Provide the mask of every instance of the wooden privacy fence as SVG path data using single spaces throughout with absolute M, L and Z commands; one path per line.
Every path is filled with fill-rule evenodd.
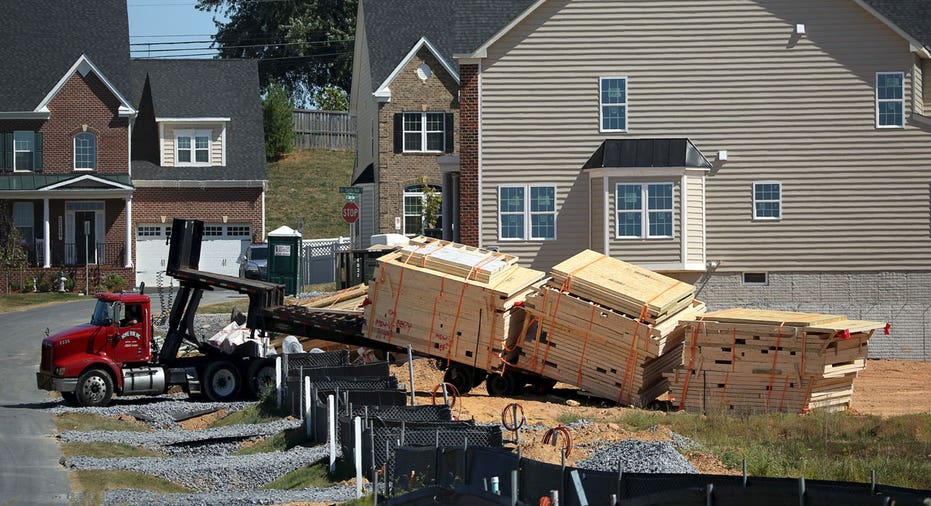
M 351 150 L 356 148 L 355 120 L 348 112 L 295 109 L 293 113 L 295 144 L 296 148 L 314 148 L 336 150 Z

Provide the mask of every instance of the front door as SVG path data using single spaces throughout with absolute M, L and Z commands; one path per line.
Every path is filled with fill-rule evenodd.
M 86 263 L 96 263 L 96 213 L 92 211 L 77 211 L 75 214 L 74 240 L 77 265 L 83 265 Z

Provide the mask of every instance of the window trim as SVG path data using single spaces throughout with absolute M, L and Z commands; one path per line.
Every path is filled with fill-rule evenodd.
M 752 217 L 752 221 L 781 221 L 783 217 L 783 196 L 782 187 L 783 185 L 781 181 L 775 181 L 768 180 L 764 181 L 755 181 L 751 183 Z M 765 199 L 763 200 L 758 200 L 756 196 L 756 185 L 773 184 L 779 186 L 779 196 L 778 200 Z M 779 213 L 778 217 L 757 216 L 756 203 L 766 203 L 768 202 L 775 202 L 779 204 Z
M 423 235 L 426 230 L 424 216 L 424 205 L 426 196 L 424 192 L 424 187 L 420 184 L 412 184 L 404 187 L 402 194 L 402 210 L 401 208 L 402 225 L 401 234 L 409 236 Z M 407 216 L 415 216 L 412 214 L 408 215 L 406 211 L 406 199 L 409 197 L 413 198 L 418 196 L 421 200 L 421 232 L 417 233 L 407 231 Z M 428 184 L 440 197 L 442 203 L 442 187 L 434 184 Z M 420 188 L 419 191 L 413 190 L 413 188 Z M 442 219 L 442 215 L 437 217 Z
M 629 111 L 629 77 L 625 75 L 623 76 L 603 76 L 599 77 L 598 95 L 598 108 L 599 120 L 598 125 L 600 133 L 625 133 L 629 131 L 630 127 L 629 120 L 630 120 Z M 602 102 L 603 86 L 603 81 L 610 79 L 624 79 L 624 95 L 625 99 L 623 103 L 613 104 L 605 104 Z M 624 106 L 624 129 L 604 129 L 604 106 Z
M 73 170 L 78 171 L 93 171 L 97 170 L 97 149 L 98 139 L 97 135 L 92 132 L 87 132 L 83 131 L 77 133 L 72 136 L 73 146 Z M 78 136 L 82 135 L 87 135 L 92 137 L 94 142 L 93 145 L 93 167 L 77 167 L 77 144 Z
M 874 105 L 875 123 L 876 128 L 887 129 L 891 129 L 904 128 L 905 124 L 905 73 L 898 71 L 884 71 L 875 73 L 874 86 L 874 97 L 875 101 Z M 899 76 L 902 84 L 901 89 L 901 99 L 879 99 L 879 81 L 880 75 L 894 74 Z M 893 125 L 880 125 L 880 114 L 879 107 L 881 103 L 900 103 L 902 108 L 902 123 Z
M 445 152 L 446 129 L 446 113 L 435 111 L 426 111 L 422 112 L 402 112 L 401 128 L 402 132 L 402 153 L 441 153 Z M 407 133 L 417 133 L 413 130 L 407 130 L 405 119 L 406 115 L 420 115 L 421 123 L 421 127 L 419 132 L 421 136 L 421 149 L 415 150 L 407 148 Z M 428 143 L 428 133 L 440 133 L 443 146 L 438 150 L 431 150 L 427 149 Z M 431 114 L 439 115 L 441 119 L 442 130 L 428 130 L 428 115 Z
M 556 203 L 558 196 L 558 188 L 556 184 L 506 184 L 498 186 L 497 197 L 498 240 L 504 242 L 554 241 L 558 238 L 558 207 Z M 506 213 L 501 211 L 501 193 L 504 188 L 524 188 L 523 210 L 520 212 L 508 212 Z M 534 212 L 530 210 L 531 192 L 531 188 L 552 188 L 554 199 L 552 211 L 538 211 Z M 504 214 L 511 215 L 519 214 L 525 217 L 522 237 L 518 238 L 503 237 L 502 230 L 502 217 Z M 553 237 L 532 237 L 533 228 L 531 219 L 533 215 L 553 215 Z
M 676 183 L 669 181 L 661 181 L 623 180 L 615 183 L 614 202 L 614 240 L 661 240 L 676 239 L 675 227 L 676 213 L 676 195 L 675 191 Z M 658 212 L 669 212 L 672 218 L 671 223 L 671 235 L 650 235 L 649 228 L 650 223 L 649 218 L 649 185 L 665 185 L 671 187 L 672 207 L 667 210 L 662 210 Z M 618 205 L 619 199 L 619 187 L 622 185 L 636 185 L 641 187 L 641 207 L 639 211 L 629 210 L 624 211 L 620 210 Z M 620 235 L 620 221 L 618 217 L 621 212 L 639 212 L 641 216 L 641 235 L 637 236 L 624 236 Z
M 213 129 L 177 129 L 173 131 L 174 143 L 174 160 L 175 166 L 189 167 L 194 166 L 204 167 L 209 166 L 213 166 L 213 157 L 212 153 L 213 143 Z M 196 138 L 199 136 L 206 136 L 208 140 L 207 153 L 207 162 L 196 162 L 196 154 L 198 150 L 196 147 Z M 191 146 L 189 150 L 185 148 L 185 151 L 190 151 L 191 157 L 191 162 L 184 162 L 180 161 L 179 154 L 181 150 L 179 147 L 179 137 L 190 137 L 191 141 Z
M 17 130 L 13 132 L 13 143 L 12 147 L 13 153 L 13 172 L 34 172 L 36 164 L 36 138 L 35 131 L 27 130 Z M 16 133 L 28 133 L 32 135 L 32 149 L 28 151 L 16 149 Z M 32 166 L 27 169 L 22 169 L 17 167 L 16 156 L 20 152 L 24 153 L 28 152 L 32 154 Z

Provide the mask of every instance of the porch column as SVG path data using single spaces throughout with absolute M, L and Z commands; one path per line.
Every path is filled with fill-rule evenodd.
M 43 244 L 43 268 L 51 268 L 51 253 L 50 242 L 51 244 L 49 214 L 50 216 L 49 205 L 49 198 L 43 198 L 43 235 L 44 239 Z
M 128 268 L 133 267 L 132 257 L 133 259 L 132 246 L 132 233 L 133 229 L 132 220 L 132 195 L 126 197 L 125 202 L 126 217 L 125 230 L 125 252 L 126 250 L 125 267 Z

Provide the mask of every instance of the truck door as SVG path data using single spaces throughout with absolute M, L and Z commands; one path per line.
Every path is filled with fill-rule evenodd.
M 110 341 L 111 345 L 110 355 L 113 360 L 120 363 L 147 362 L 151 360 L 151 352 L 149 348 L 149 337 L 148 317 L 145 313 L 143 304 L 126 304 L 123 316 L 113 337 Z

